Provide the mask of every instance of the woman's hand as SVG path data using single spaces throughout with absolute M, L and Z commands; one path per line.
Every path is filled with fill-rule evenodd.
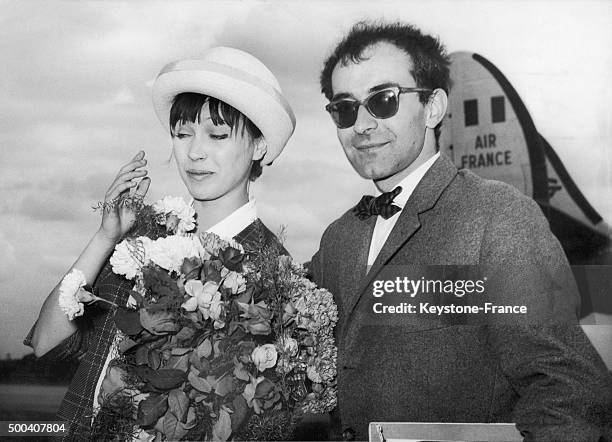
M 140 151 L 131 161 L 123 166 L 119 171 L 115 179 L 109 188 L 105 196 L 102 220 L 99 232 L 106 239 L 114 244 L 131 228 L 135 221 L 138 205 L 130 204 L 125 204 L 127 196 L 137 200 L 144 198 L 148 190 L 150 183 L 150 179 L 145 177 L 148 172 L 144 168 L 147 162 L 144 151 Z M 139 183 L 135 180 L 144 177 Z

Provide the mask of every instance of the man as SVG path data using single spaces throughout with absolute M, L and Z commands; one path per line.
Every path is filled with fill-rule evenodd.
M 327 59 L 321 77 L 322 91 L 331 103 L 326 107 L 336 125 L 338 138 L 351 165 L 361 177 L 373 180 L 380 197 L 366 197 L 327 228 L 311 264 L 313 279 L 334 294 L 341 315 L 337 327 L 339 412 L 344 438 L 368 439 L 367 424 L 372 421 L 437 422 L 515 422 L 526 440 L 597 440 L 610 418 L 612 379 L 577 323 L 578 296 L 567 260 L 536 203 L 504 183 L 484 180 L 465 170 L 458 171 L 450 160 L 438 152 L 437 139 L 446 108 L 449 85 L 449 62 L 442 44 L 409 25 L 358 23 Z M 484 301 L 513 308 L 505 314 L 435 314 L 436 307 L 484 305 Z M 404 281 L 433 281 L 431 290 L 412 290 Z M 438 288 L 450 281 L 455 289 L 472 287 L 471 293 L 442 291 Z M 399 313 L 410 302 L 414 311 Z

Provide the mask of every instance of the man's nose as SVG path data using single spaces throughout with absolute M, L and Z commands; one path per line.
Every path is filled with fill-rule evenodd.
M 196 135 L 192 137 L 191 142 L 189 148 L 189 152 L 188 154 L 190 159 L 194 161 L 201 159 L 205 159 L 207 156 L 207 147 L 206 140 Z
M 377 128 L 377 119 L 371 115 L 363 105 L 360 105 L 357 111 L 357 117 L 353 129 L 356 133 L 360 134 L 364 134 L 373 130 Z

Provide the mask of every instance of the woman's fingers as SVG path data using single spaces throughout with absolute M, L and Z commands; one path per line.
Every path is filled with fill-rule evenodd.
M 131 180 L 142 177 L 146 176 L 149 172 L 145 169 L 141 170 L 137 170 L 129 172 L 126 172 L 117 176 L 114 183 L 113 184 Z
M 113 182 L 109 188 L 104 199 L 108 202 L 113 200 L 117 196 L 116 190 L 117 186 L 122 184 L 131 182 L 137 184 L 135 178 L 146 175 L 146 170 L 144 173 L 140 172 L 133 172 L 117 177 Z
M 134 181 L 128 181 L 124 182 L 118 183 L 111 188 L 107 194 L 106 202 L 112 202 L 117 198 L 124 192 L 132 188 L 138 184 Z
M 144 151 L 140 151 L 130 162 L 126 164 L 119 170 L 118 175 L 131 171 L 144 166 L 147 164 L 147 160 L 144 157 Z
M 119 198 L 125 193 L 136 187 L 136 191 L 134 194 L 138 193 L 138 195 L 144 196 L 148 190 L 150 183 L 149 178 L 144 178 L 149 171 L 140 168 L 146 166 L 147 162 L 144 158 L 144 151 L 139 151 L 130 162 L 123 166 L 119 171 L 115 179 L 109 187 L 105 196 L 105 201 L 109 203 L 114 201 Z M 139 178 L 143 178 L 139 184 L 136 180 Z
M 115 187 L 120 184 L 127 182 L 133 182 L 134 184 L 138 184 L 135 179 L 143 177 L 149 172 L 145 170 L 141 170 L 139 171 L 128 172 L 123 174 L 116 178 L 115 182 L 111 185 L 110 192 Z
M 136 189 L 134 195 L 138 197 L 144 197 L 146 194 L 149 188 L 151 182 L 150 178 L 146 177 L 141 180 Z

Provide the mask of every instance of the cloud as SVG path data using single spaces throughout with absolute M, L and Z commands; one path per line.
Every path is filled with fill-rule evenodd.
M 23 200 L 20 212 L 34 220 L 41 221 L 78 221 L 78 216 L 82 214 L 82 210 L 77 201 L 49 192 L 37 192 L 26 195 Z
M 12 275 L 14 271 L 14 267 L 17 263 L 16 255 L 15 253 L 16 249 L 14 245 L 10 242 L 4 233 L 0 231 L 0 282 L 8 278 Z
M 136 98 L 133 92 L 127 86 L 123 86 L 116 94 L 113 98 L 111 102 L 112 105 L 118 105 L 133 104 L 136 102 Z

